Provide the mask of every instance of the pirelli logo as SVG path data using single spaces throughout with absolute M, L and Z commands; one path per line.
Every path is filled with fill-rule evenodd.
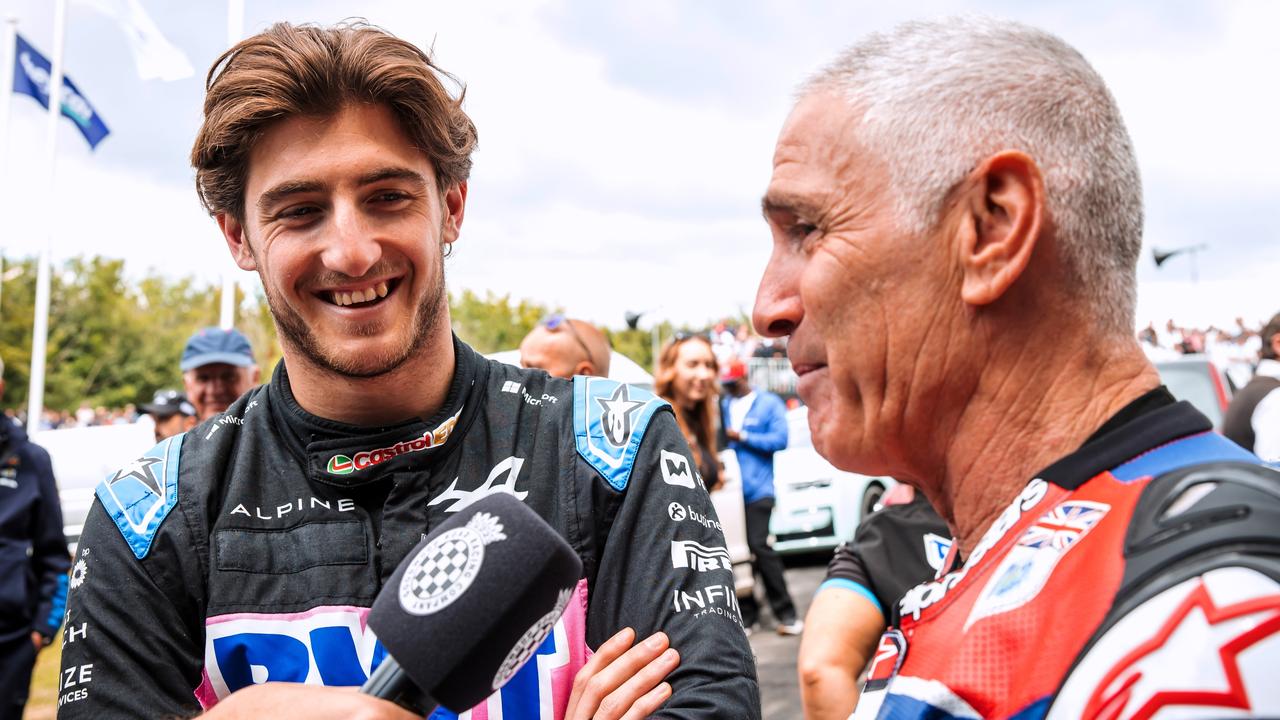
M 674 569 L 687 568 L 702 572 L 721 569 L 732 570 L 732 565 L 726 548 L 705 546 L 693 541 L 671 541 L 671 556 Z

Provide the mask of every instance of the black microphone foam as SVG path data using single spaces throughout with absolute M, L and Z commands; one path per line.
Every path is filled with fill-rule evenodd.
M 437 526 L 401 563 L 373 604 L 367 622 L 392 657 L 422 692 L 456 713 L 472 708 L 507 682 L 541 644 L 566 607 L 582 573 L 581 560 L 564 539 L 534 512 L 508 494 L 500 493 L 480 499 Z

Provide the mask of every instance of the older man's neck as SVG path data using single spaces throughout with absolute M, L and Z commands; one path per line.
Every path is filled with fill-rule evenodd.
M 1023 353 L 1000 372 L 987 372 L 960 420 L 945 453 L 943 483 L 925 483 L 930 500 L 951 525 L 962 552 L 966 557 L 997 516 L 1003 511 L 1034 474 L 1078 448 L 1118 410 L 1160 384 L 1159 377 L 1136 343 L 1117 342 L 1112 348 L 1089 347 L 1075 352 L 1059 353 L 1049 362 L 1041 354 Z

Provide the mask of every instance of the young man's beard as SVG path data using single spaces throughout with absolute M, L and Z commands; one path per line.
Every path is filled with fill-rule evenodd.
M 317 367 L 345 377 L 356 378 L 376 377 L 396 370 L 418 352 L 439 326 L 447 296 L 444 281 L 443 261 L 437 265 L 436 276 L 418 306 L 410 339 L 402 348 L 390 350 L 381 354 L 365 353 L 356 358 L 336 357 L 325 349 L 302 318 L 288 304 L 278 300 L 264 280 L 263 287 L 282 344 L 293 348 Z M 407 293 L 408 287 L 399 288 Z

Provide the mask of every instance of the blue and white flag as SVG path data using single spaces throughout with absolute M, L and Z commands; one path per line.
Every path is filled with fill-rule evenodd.
M 49 103 L 49 88 L 51 80 L 51 63 L 19 34 L 16 39 L 16 54 L 14 66 L 14 92 L 29 95 L 47 108 Z M 63 114 L 74 122 L 91 147 L 95 148 L 109 133 L 107 126 L 71 80 L 64 75 L 61 101 Z

